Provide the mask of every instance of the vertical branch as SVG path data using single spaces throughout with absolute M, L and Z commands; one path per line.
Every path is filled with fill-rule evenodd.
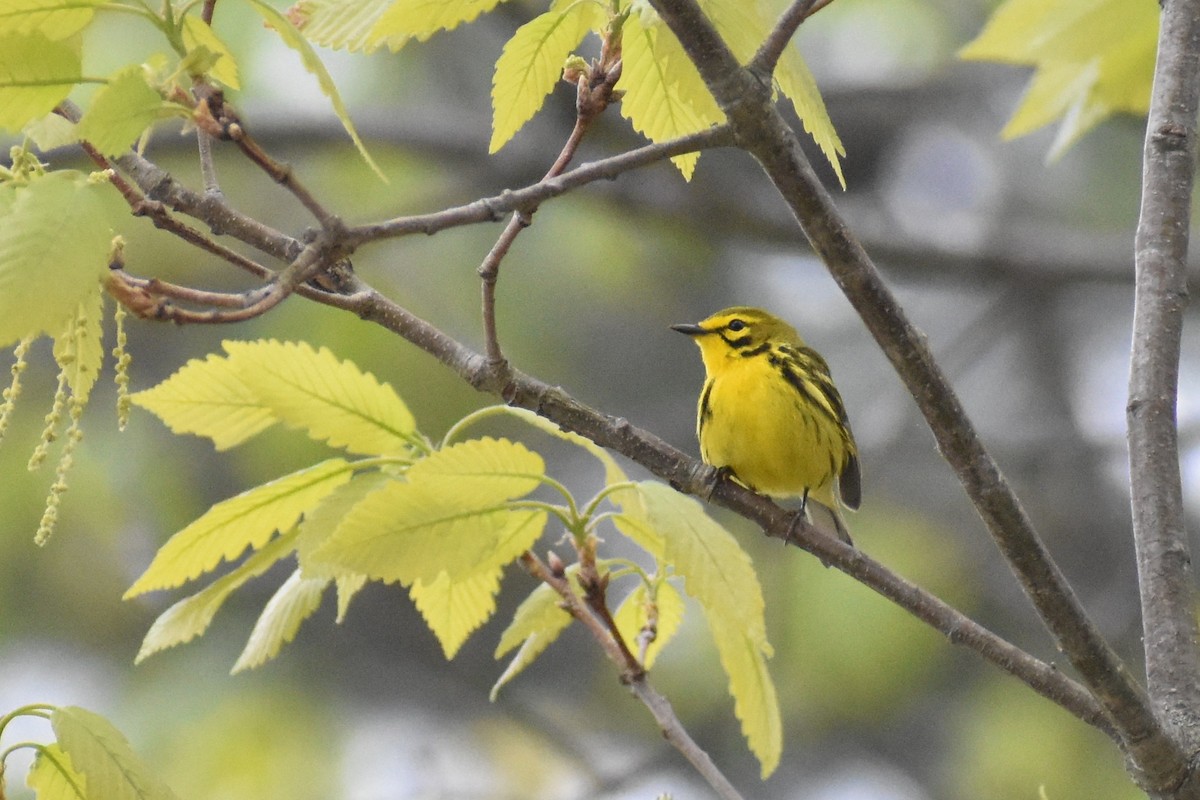
M 1184 522 L 1176 420 L 1176 405 L 1183 313 L 1187 298 L 1187 249 L 1196 153 L 1197 113 L 1200 102 L 1200 4 L 1191 0 L 1168 0 L 1163 8 L 1152 98 L 1144 146 L 1143 194 L 1135 245 L 1136 283 L 1134 320 L 1127 413 L 1133 523 L 1140 585 L 1149 691 L 1157 707 L 1194 748 L 1200 746 L 1200 656 L 1190 551 Z
M 753 74 L 743 69 L 695 0 L 650 0 L 693 62 L 736 131 L 739 143 L 758 160 L 811 243 L 911 392 L 944 454 L 1038 614 L 1091 692 L 1110 713 L 1132 761 L 1140 768 L 1139 779 L 1153 792 L 1179 787 L 1192 773 L 1187 754 L 1157 716 L 1148 695 L 1094 625 L 1045 546 L 994 459 L 989 454 L 922 334 L 915 328 L 814 173 L 796 135 L 775 109 L 768 88 Z

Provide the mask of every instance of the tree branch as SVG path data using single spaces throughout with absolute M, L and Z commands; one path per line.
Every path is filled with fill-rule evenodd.
M 946 636 L 953 643 L 966 646 L 1088 724 L 1096 727 L 1115 739 L 1119 738 L 1105 712 L 1084 688 L 1048 664 L 1022 651 L 922 588 L 907 581 L 867 555 L 824 534 L 802 521 L 793 524 L 793 515 L 767 499 L 727 480 L 711 485 L 706 466 L 648 432 L 582 404 L 559 389 L 514 370 L 507 384 L 497 381 L 484 356 L 468 348 L 356 279 L 357 291 L 348 296 L 319 293 L 313 300 L 344 309 L 394 332 L 428 352 L 477 389 L 497 394 L 513 405 L 526 408 L 613 451 L 623 454 L 680 490 L 710 499 L 761 526 L 769 535 L 792 542 L 889 599 Z
M 452 227 L 483 222 L 497 221 L 501 215 L 515 210 L 534 208 L 546 200 L 601 179 L 611 180 L 628 171 L 684 154 L 733 144 L 732 130 L 726 125 L 719 125 L 697 133 L 679 137 L 670 141 L 649 145 L 595 162 L 589 162 L 559 176 L 516 190 L 505 191 L 499 195 L 430 214 L 395 218 L 387 221 L 349 228 L 347 244 L 355 248 L 367 242 L 419 233 L 430 235 Z
M 1149 691 L 1160 711 L 1193 751 L 1200 747 L 1200 654 L 1196 616 L 1197 601 L 1183 507 L 1176 419 L 1176 406 L 1183 312 L 1187 299 L 1187 258 L 1196 154 L 1197 115 L 1200 104 L 1200 3 L 1172 0 L 1163 6 L 1156 69 L 1144 149 L 1142 205 L 1135 243 L 1136 289 L 1127 414 L 1134 541 L 1137 555 Z
M 1154 790 L 1177 786 L 1188 770 L 1187 757 L 1155 716 L 1147 695 L 1092 624 L 995 463 L 982 444 L 957 397 L 935 360 L 924 338 L 908 320 L 868 256 L 852 235 L 809 165 L 796 136 L 774 107 L 767 86 L 741 67 L 694 0 L 650 0 L 653 6 L 678 38 L 735 129 L 739 143 L 760 162 L 816 250 L 917 401 L 939 445 L 1048 629 L 1122 733 L 1126 748 Z

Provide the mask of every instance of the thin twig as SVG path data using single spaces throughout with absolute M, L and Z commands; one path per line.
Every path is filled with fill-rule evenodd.
M 559 176 L 571 161 L 591 124 L 610 104 L 616 84 L 622 72 L 619 41 L 612 45 L 606 39 L 601 57 L 588 72 L 577 76 L 577 83 L 576 119 L 572 131 L 556 159 L 543 177 L 542 181 Z M 482 315 L 485 338 L 485 348 L 489 363 L 494 369 L 501 370 L 507 366 L 499 343 L 495 309 L 495 292 L 501 263 L 522 230 L 532 224 L 532 218 L 537 206 L 515 210 L 504 230 L 479 267 L 478 272 L 481 279 Z
M 718 125 L 701 132 L 679 137 L 670 141 L 648 145 L 598 161 L 585 163 L 559 176 L 516 190 L 511 190 L 461 206 L 448 208 L 436 213 L 405 217 L 349 228 L 347 244 L 355 248 L 367 242 L 416 234 L 430 235 L 452 227 L 500 220 L 505 213 L 521 209 L 535 208 L 542 202 L 598 180 L 613 179 L 626 172 L 684 154 L 734 144 L 729 125 Z
M 99 167 L 111 170 L 110 181 L 126 201 L 133 216 L 147 216 L 156 227 L 171 233 L 184 241 L 220 258 L 259 278 L 269 278 L 275 275 L 274 271 L 210 239 L 200 232 L 173 217 L 162 203 L 146 199 L 139 191 L 114 170 L 111 162 L 87 141 L 81 141 L 81 147 Z
M 796 31 L 804 21 L 818 10 L 828 4 L 832 0 L 794 0 L 781 16 L 747 66 L 750 70 L 767 77 L 772 74 Z
M 1200 104 L 1200 10 L 1196 1 L 1164 3 L 1160 27 L 1157 63 L 1144 147 L 1142 203 L 1135 243 L 1136 287 L 1127 414 L 1134 539 L 1138 564 L 1148 688 L 1159 710 L 1193 750 L 1200 748 L 1200 639 L 1196 616 L 1197 601 L 1183 507 L 1176 412 L 1183 314 L 1188 295 L 1187 259 L 1197 141 L 1197 115 Z
M 521 565 L 535 578 L 547 584 L 561 597 L 561 606 L 587 629 L 619 671 L 621 682 L 629 687 L 633 695 L 646 706 L 658 724 L 664 736 L 693 766 L 723 800 L 742 800 L 742 796 L 721 772 L 707 754 L 690 736 L 674 712 L 669 702 L 650 685 L 640 663 L 633 657 L 614 626 L 609 627 L 598 617 L 590 603 L 586 603 L 571 589 L 567 577 L 557 575 L 532 552 L 527 551 L 520 558 Z
M 853 236 L 808 162 L 797 137 L 775 107 L 767 87 L 741 66 L 694 0 L 650 0 L 676 36 L 737 131 L 739 143 L 758 159 L 812 244 L 917 401 L 939 445 L 1047 628 L 1121 731 L 1126 751 L 1146 772 L 1152 788 L 1177 785 L 1188 760 L 1157 718 L 1146 693 L 1095 627 L 1042 542 L 1012 490 L 984 446 L 923 337 L 909 321 L 863 248 Z

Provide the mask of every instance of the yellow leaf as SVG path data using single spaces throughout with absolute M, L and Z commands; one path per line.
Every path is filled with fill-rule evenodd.
M 66 375 L 67 383 L 75 397 L 82 401 L 86 401 L 99 373 L 103 359 L 102 334 L 103 295 L 98 284 L 95 292 L 80 302 L 77 313 L 67 324 L 62 332 L 55 337 L 53 352 L 56 361 Z
M 623 27 L 622 40 L 623 71 L 618 87 L 626 92 L 621 104 L 622 115 L 641 133 L 655 143 L 703 130 L 725 119 L 696 70 L 670 31 L 655 16 L 648 25 L 641 14 L 630 14 Z M 693 153 L 675 157 L 672 161 L 686 179 L 690 179 L 700 154 Z
M 176 434 L 190 433 L 211 438 L 217 450 L 226 450 L 247 440 L 273 425 L 279 419 L 273 411 L 243 379 L 240 371 L 227 358 L 211 353 L 204 361 L 193 359 L 167 379 L 150 389 L 130 395 L 132 402 L 154 413 Z
M 172 537 L 159 551 L 149 567 L 124 595 L 127 599 L 149 591 L 178 586 L 217 566 L 221 561 L 235 559 L 247 548 L 257 549 L 265 545 L 274 532 L 288 530 L 305 514 L 317 508 L 322 500 L 351 477 L 353 466 L 339 457 L 325 461 L 249 490 L 233 498 L 214 505 L 210 510 Z
M 606 485 L 613 485 L 627 482 L 628 478 L 612 456 L 606 450 L 585 437 L 562 429 L 556 424 L 526 409 L 509 406 L 493 406 L 486 410 L 493 410 L 511 415 L 548 434 L 582 448 L 597 459 L 604 468 Z
M 228 573 L 215 580 L 202 590 L 177 602 L 157 617 L 147 633 L 135 658 L 135 664 L 164 649 L 187 642 L 204 633 L 227 598 L 249 580 L 263 574 L 278 561 L 291 552 L 297 537 L 297 530 L 293 528 L 265 545 Z
M 617 492 L 613 499 L 621 508 L 618 525 L 621 530 L 632 530 L 640 544 L 643 540 L 662 552 L 653 554 L 683 578 L 686 592 L 701 604 L 728 677 L 736 711 L 750 747 L 760 761 L 765 776 L 777 766 L 782 745 L 777 698 L 764 660 L 773 653 L 767 638 L 764 615 L 765 607 L 761 588 L 749 557 L 731 534 L 705 514 L 700 504 L 664 485 L 650 481 L 637 483 L 635 492 Z M 654 530 L 658 537 L 646 534 Z
M 301 0 L 289 9 L 288 15 L 308 40 L 321 46 L 357 52 L 370 53 L 385 45 L 394 53 L 400 50 L 409 37 L 404 35 L 373 37 L 372 31 L 382 14 L 389 6 L 388 0 Z
M 471 633 L 487 621 L 496 610 L 495 596 L 499 589 L 502 568 L 496 567 L 475 573 L 454 581 L 444 571 L 430 582 L 418 580 L 413 583 L 409 593 L 416 606 L 439 641 L 448 660 L 453 658 Z
M 78 136 L 89 141 L 103 154 L 116 157 L 124 152 L 157 120 L 173 115 L 183 117 L 187 111 L 177 104 L 165 102 L 156 89 L 150 86 L 141 67 L 134 65 L 119 71 L 95 94 L 90 105 L 78 125 Z
M 27 185 L 0 182 L 0 347 L 6 347 L 25 338 L 46 333 L 59 337 L 68 321 L 78 315 L 81 302 L 96 302 L 98 282 L 106 275 L 112 236 L 111 217 L 119 197 L 107 182 L 90 182 L 85 174 L 61 170 L 31 179 Z M 4 105 L 0 99 L 0 116 Z
M 495 552 L 503 541 L 506 549 L 527 549 L 539 536 L 545 524 L 545 512 L 508 509 L 505 501 L 482 503 L 448 485 L 392 482 L 363 498 L 348 514 L 333 535 L 311 555 L 311 561 L 323 561 L 378 580 L 398 582 L 406 586 L 417 580 L 433 581 L 443 570 L 455 580 L 495 563 Z
M 735 626 L 730 619 L 712 613 L 706 609 L 709 625 L 724 669 L 729 678 L 730 693 L 735 702 L 735 714 L 741 722 L 743 733 L 751 750 L 760 761 L 761 775 L 764 780 L 777 768 L 782 752 L 782 726 L 776 690 L 766 664 L 766 655 L 756 637 Z
M 655 613 L 655 638 L 646 649 L 644 668 L 651 669 L 658 655 L 678 630 L 684 616 L 684 603 L 682 597 L 672 584 L 664 580 L 659 580 L 648 586 L 644 581 L 639 583 L 621 603 L 614 615 L 614 620 L 624 640 L 635 654 L 639 652 L 641 636 L 649 621 L 649 612 L 652 605 Z
M 483 437 L 448 446 L 414 463 L 406 473 L 409 483 L 436 487 L 469 499 L 470 504 L 493 504 L 527 495 L 539 486 L 541 477 L 545 475 L 545 465 L 541 455 L 511 440 Z
M 601 8 L 592 2 L 573 2 L 563 8 L 555 7 L 520 27 L 506 44 L 496 63 L 492 87 L 493 130 L 488 152 L 495 153 L 540 109 L 546 97 L 560 80 L 565 59 L 589 31 L 598 29 L 604 24 L 605 18 Z
M 81 79 L 81 52 L 78 36 L 64 40 L 54 40 L 39 32 L 24 34 L 6 31 L 0 34 L 0 130 L 17 131 L 27 123 L 48 113 L 64 99 Z
M 1007 137 L 1023 135 L 1061 117 L 1063 121 L 1050 154 L 1053 158 L 1106 117 L 1119 112 L 1143 114 L 1148 107 L 1157 41 L 1159 10 L 1154 3 L 1127 4 L 1116 0 L 1009 0 L 998 7 L 979 36 L 960 51 L 960 58 L 1035 66 L 1036 70 L 1020 105 L 1002 134 Z
M 75 769 L 70 758 L 57 743 L 51 743 L 37 750 L 36 759 L 26 777 L 26 785 L 35 791 L 37 800 L 88 800 L 86 777 Z
M 302 577 L 300 570 L 296 570 L 280 587 L 268 602 L 254 627 L 246 646 L 232 669 L 233 673 L 260 666 L 275 657 L 285 644 L 294 638 L 301 623 L 319 607 L 321 598 L 328 581 L 324 579 L 306 579 Z
M 59 40 L 70 37 L 85 28 L 93 18 L 96 7 L 102 4 L 103 0 L 4 0 L 0 5 L 0 29 L 7 33 L 17 33 L 22 34 L 39 33 L 50 39 Z
M 200 47 L 205 47 L 210 53 L 220 56 L 209 72 L 212 78 L 234 90 L 241 89 L 237 65 L 230 49 L 202 19 L 190 15 L 183 18 L 182 36 L 185 47 L 189 53 Z
M 409 410 L 390 385 L 378 381 L 372 374 L 361 372 L 352 362 L 339 360 L 325 347 L 316 352 L 306 343 L 269 341 L 243 342 L 226 340 L 223 345 L 243 384 L 279 419 L 306 432 L 312 438 L 358 454 L 377 455 L 401 453 L 407 450 L 415 435 L 415 422 Z
M 834 126 L 812 75 L 796 47 L 788 47 L 782 56 L 776 71 L 776 79 L 783 94 L 790 99 L 804 127 L 824 154 L 834 171 L 843 190 L 846 186 L 840 159 L 847 154 Z
M 463 22 L 470 22 L 483 13 L 489 12 L 503 0 L 394 0 L 380 18 L 369 36 L 372 41 L 397 36 L 415 38 L 419 41 L 427 41 L 434 33 L 453 29 Z
M 306 70 L 315 77 L 322 92 L 329 100 L 336 115 L 351 138 L 363 159 L 385 184 L 388 180 L 368 152 L 350 118 L 349 113 L 332 78 L 312 47 L 291 21 L 263 0 L 248 0 L 249 4 L 280 37 L 285 45 L 297 52 Z
M 489 698 L 494 702 L 500 689 L 514 678 L 530 664 L 568 627 L 572 620 L 571 615 L 560 607 L 560 595 L 548 585 L 543 583 L 538 585 L 520 605 L 514 614 L 513 620 L 502 634 L 494 654 L 497 660 L 514 648 L 521 647 L 492 688 Z M 573 577 L 578 571 L 577 564 L 567 568 L 567 575 Z M 578 595 L 576 583 L 572 578 L 568 583 Z

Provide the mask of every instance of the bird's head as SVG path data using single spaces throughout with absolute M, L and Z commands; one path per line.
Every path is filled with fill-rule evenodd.
M 803 346 L 803 340 L 792 326 L 768 312 L 752 307 L 739 306 L 725 309 L 714 314 L 698 323 L 672 325 L 671 329 L 692 337 L 700 348 L 706 368 L 710 368 L 728 358 L 749 357 L 765 351 L 773 344 L 789 344 L 799 347 Z

